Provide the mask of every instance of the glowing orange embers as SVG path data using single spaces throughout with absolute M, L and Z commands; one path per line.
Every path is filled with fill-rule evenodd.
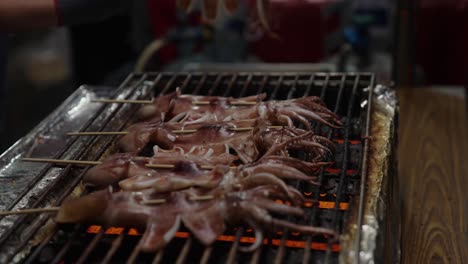
M 295 248 L 306 248 L 307 242 L 298 240 L 285 240 L 284 243 L 286 247 Z M 327 250 L 328 244 L 326 243 L 315 242 L 311 242 L 310 246 L 312 250 L 319 250 L 323 251 Z M 106 230 L 104 234 L 113 235 L 120 235 L 124 230 L 124 228 L 111 227 Z M 226 242 L 234 242 L 237 237 L 230 235 L 222 235 L 216 240 Z M 93 225 L 88 227 L 87 233 L 97 234 L 101 230 L 102 226 Z M 255 237 L 246 237 L 244 236 L 240 238 L 240 242 L 243 243 L 253 244 L 255 241 Z M 175 237 L 180 238 L 188 238 L 191 234 L 187 232 L 177 232 Z M 137 236 L 141 235 L 137 230 L 132 228 L 128 230 L 127 235 L 133 236 Z M 281 243 L 281 239 L 271 239 L 271 244 L 279 247 Z M 331 245 L 331 250 L 334 252 L 338 252 L 340 249 L 338 244 Z M 301 234 L 298 232 L 294 232 L 293 236 L 298 236 Z M 268 245 L 268 239 L 264 239 L 263 243 Z
M 307 242 L 299 240 L 285 240 L 284 242 L 286 247 L 295 248 L 306 248 Z M 105 234 L 112 235 L 120 235 L 126 229 L 118 227 L 110 227 L 105 230 Z M 328 243 L 312 242 L 310 246 L 312 250 L 320 250 L 325 251 L 328 247 Z M 335 209 L 335 202 L 319 201 L 318 204 L 320 209 Z M 227 242 L 235 242 L 235 236 L 229 235 L 220 235 L 217 240 Z M 96 234 L 101 231 L 102 226 L 92 225 L 87 228 L 87 233 L 91 233 Z M 244 236 L 240 238 L 240 243 L 251 243 L 251 244 L 255 242 L 255 237 L 250 237 Z M 127 230 L 127 234 L 131 236 L 136 236 L 141 235 L 136 229 L 132 228 Z M 177 238 L 188 238 L 191 234 L 187 232 L 177 232 L 176 235 Z M 281 239 L 271 239 L 270 243 L 276 246 L 280 246 L 281 242 Z M 347 210 L 349 207 L 349 203 L 340 203 L 339 210 Z M 309 208 L 313 206 L 317 202 L 310 201 L 304 203 L 304 207 Z M 333 252 L 339 252 L 339 244 L 333 244 L 331 248 Z M 299 232 L 291 232 L 292 237 L 298 237 L 302 234 Z M 289 204 L 289 202 L 285 202 L 279 199 L 275 201 L 280 204 L 284 203 Z M 247 233 L 251 233 L 254 231 L 250 228 L 245 230 Z M 263 243 L 267 244 L 269 243 L 268 239 L 264 239 Z M 283 232 L 282 231 L 278 231 L 277 234 L 282 236 Z

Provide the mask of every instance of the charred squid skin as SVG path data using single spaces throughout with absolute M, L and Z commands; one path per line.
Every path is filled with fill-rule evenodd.
M 334 124 L 326 120 L 319 115 L 315 112 L 305 109 L 298 107 L 299 108 L 295 108 L 294 111 L 305 118 L 317 121 L 318 122 L 326 125 L 333 128 L 341 128 L 341 125 L 337 124 Z
M 324 235 L 331 236 L 330 242 L 334 242 L 338 240 L 338 235 L 334 230 L 327 228 L 318 227 L 302 225 L 289 222 L 284 220 L 278 219 L 273 218 L 271 217 L 270 221 L 267 223 L 274 227 L 287 228 L 290 230 L 300 232 L 304 234 L 311 235 L 317 235 L 319 234 Z
M 288 221 L 277 219 L 271 216 L 267 210 L 260 208 L 250 204 L 244 204 L 243 209 L 255 222 L 265 224 L 263 225 L 269 226 L 273 229 L 282 228 L 287 228 L 290 230 L 299 232 L 310 235 L 315 235 L 320 234 L 330 236 L 332 237 L 331 241 L 337 240 L 338 235 L 334 230 L 326 228 L 309 226 L 292 223 Z
M 113 155 L 105 159 L 102 163 L 95 166 L 88 170 L 84 176 L 82 181 L 85 186 L 89 186 L 99 188 L 103 188 L 108 186 L 117 184 L 120 180 L 128 175 L 129 168 L 133 155 L 130 153 L 122 153 Z M 111 162 L 117 160 L 116 165 Z
M 295 207 L 290 206 L 286 204 L 280 204 L 274 201 L 265 198 L 257 197 L 258 198 L 254 198 L 253 202 L 255 205 L 265 209 L 269 211 L 282 214 L 289 215 L 303 216 L 304 212 L 301 208 Z
M 304 125 L 306 129 L 310 131 L 312 128 L 308 119 L 292 110 L 285 109 L 281 109 L 280 111 L 279 109 L 280 114 L 286 116 L 291 120 L 294 119 L 298 121 Z M 291 127 L 295 127 L 292 125 L 288 126 Z
M 333 152 L 328 148 L 320 144 L 320 143 L 308 141 L 309 140 L 300 140 L 296 143 L 297 142 L 292 142 L 290 146 L 287 147 L 292 147 L 294 146 L 299 148 L 318 149 L 331 153 Z
M 341 121 L 340 122 L 340 117 L 334 112 L 327 108 L 324 104 L 322 105 L 314 103 L 308 102 L 307 100 L 304 100 L 300 101 L 296 101 L 297 104 L 302 105 L 307 109 L 311 110 L 311 111 L 319 113 L 321 116 L 327 119 L 333 120 L 333 122 L 334 122 L 340 126 L 342 126 L 343 125 Z
M 323 102 L 320 99 L 316 100 L 310 100 L 310 98 L 297 98 L 299 99 L 295 99 L 294 103 L 296 104 L 312 111 L 321 113 L 330 117 L 338 119 L 338 116 L 334 112 L 327 108 Z
M 313 134 L 312 132 L 308 132 L 294 138 L 289 139 L 281 143 L 277 143 L 272 146 L 262 157 L 260 160 L 264 157 L 269 157 L 267 156 L 273 155 L 281 150 L 286 149 L 291 145 L 296 143 L 304 138 L 306 138 Z
M 305 200 L 305 198 L 302 194 L 301 192 L 300 192 L 295 188 L 291 186 L 288 186 L 289 191 L 288 194 L 290 198 L 290 200 L 294 205 L 298 206 L 302 206 Z
M 102 213 L 108 207 L 111 200 L 112 188 L 107 188 L 102 190 L 101 190 L 79 198 L 67 198 L 61 205 L 59 211 L 55 217 L 55 221 L 60 224 L 64 224 L 82 222 L 86 222 L 97 219 Z M 88 206 L 84 211 L 82 207 L 82 203 Z
M 336 147 L 335 143 L 331 141 L 331 140 L 327 138 L 322 136 L 314 135 L 312 139 L 316 142 L 320 144 L 325 144 L 333 153 L 336 152 Z
M 256 250 L 263 244 L 263 240 L 264 236 L 263 233 L 261 229 L 255 222 L 248 219 L 247 222 L 253 229 L 255 234 L 255 242 L 251 245 L 247 247 L 239 246 L 239 251 L 244 252 L 252 252 Z
M 181 224 L 181 216 L 179 215 L 174 216 L 175 220 L 171 226 L 164 226 L 166 232 L 161 236 L 160 235 L 161 225 L 161 221 L 154 223 L 155 219 L 149 221 L 146 229 L 143 236 L 140 240 L 138 247 L 144 252 L 154 252 L 159 250 L 163 248 L 175 237 L 176 233 L 180 228 Z
M 313 181 L 317 178 L 316 177 L 312 177 L 305 174 L 299 170 L 296 169 L 292 167 L 286 166 L 288 165 L 273 164 L 269 163 L 270 164 L 261 164 L 248 169 L 250 169 L 254 171 L 254 173 L 260 172 L 260 171 L 273 174 L 282 179 L 292 179 L 308 181 Z
M 251 189 L 249 196 L 252 200 L 255 197 L 267 198 L 272 199 L 279 199 L 290 202 L 296 206 L 302 206 L 305 200 L 304 196 L 296 189 L 288 185 L 288 191 L 286 192 L 280 189 L 276 186 L 269 185 L 271 186 L 261 186 L 254 189 L 253 192 Z
M 292 119 L 288 116 L 284 114 L 279 114 L 277 115 L 272 115 L 277 119 L 278 123 L 285 126 L 292 127 L 294 126 L 294 123 Z
M 157 112 L 157 107 L 154 105 L 144 105 L 146 106 L 142 106 L 137 113 L 141 120 L 145 120 L 155 116 L 155 115 Z
M 286 193 L 289 193 L 288 187 L 285 182 L 280 179 L 274 175 L 270 173 L 267 173 L 264 172 L 260 173 L 253 173 L 242 179 L 240 181 L 243 186 L 248 188 L 255 187 L 262 185 L 273 185 L 277 186 Z
M 321 97 L 313 96 L 309 96 L 305 97 L 299 98 L 294 99 L 294 102 L 297 103 L 301 103 L 313 105 L 324 107 L 326 108 L 326 106 L 324 102 L 319 98 Z
M 319 169 L 330 165 L 334 163 L 330 162 L 319 162 L 313 163 L 305 161 L 290 157 L 282 156 L 267 156 L 269 157 L 265 157 L 265 159 L 261 161 L 267 163 L 270 161 L 276 162 L 280 164 L 283 164 L 290 167 L 295 168 L 303 172 L 304 173 L 310 174 L 314 173 Z
M 145 105 L 141 107 L 137 113 L 137 116 L 142 120 L 146 120 L 151 119 L 155 121 L 164 121 L 160 118 L 163 116 L 157 113 L 161 113 L 168 112 L 171 101 L 175 98 L 177 98 L 180 93 L 180 91 L 176 90 L 175 92 L 165 95 L 156 98 L 152 104 Z
M 237 155 L 243 164 L 248 164 L 254 161 L 253 160 L 253 159 L 247 155 L 246 155 L 244 151 L 242 151 L 239 149 L 235 147 L 231 144 L 228 144 L 229 149 L 232 149 Z

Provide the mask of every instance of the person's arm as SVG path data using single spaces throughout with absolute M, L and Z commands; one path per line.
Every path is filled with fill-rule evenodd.
M 54 0 L 0 0 L 0 32 L 5 31 L 9 32 L 18 30 L 40 28 L 57 25 L 57 18 L 55 4 Z
M 12 31 L 28 29 L 41 28 L 59 25 L 73 25 L 90 22 L 98 21 L 125 12 L 132 0 L 0 0 L 0 31 Z

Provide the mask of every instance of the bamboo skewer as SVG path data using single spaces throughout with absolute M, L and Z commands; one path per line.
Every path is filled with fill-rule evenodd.
M 166 199 L 154 199 L 152 200 L 145 200 L 140 203 L 140 204 L 145 205 L 155 205 L 162 204 L 166 202 Z
M 25 209 L 14 211 L 0 211 L 0 216 L 16 215 L 25 214 L 49 213 L 55 213 L 59 211 L 61 207 L 48 207 L 44 208 L 39 208 Z M 141 204 L 146 205 L 158 205 L 166 203 L 168 201 L 165 199 L 154 199 L 152 200 L 145 200 L 141 202 Z M 198 196 L 190 197 L 189 200 L 192 201 L 207 201 L 215 199 L 215 196 L 211 195 L 206 195 L 204 196 Z
M 17 215 L 22 214 L 26 214 L 45 213 L 54 213 L 59 211 L 60 209 L 60 207 L 49 207 L 45 208 L 24 209 L 16 211 L 0 211 L 0 216 Z
M 141 202 L 141 204 L 146 205 L 157 205 L 166 203 L 168 201 L 165 199 L 154 199 L 152 200 L 145 200 Z M 189 200 L 192 201 L 207 201 L 215 199 L 216 197 L 212 195 L 206 195 L 204 196 L 199 196 L 189 197 Z
M 134 100 L 114 99 L 94 99 L 96 100 L 91 100 L 91 102 L 96 103 L 122 103 L 141 104 L 153 104 L 155 99 L 151 100 Z M 256 105 L 257 103 L 258 102 L 244 101 L 232 101 L 228 104 L 235 106 L 247 106 Z M 193 101 L 192 104 L 195 105 L 209 105 L 212 103 L 209 101 Z
M 185 130 L 174 130 L 171 132 L 178 134 L 188 134 L 197 132 L 197 130 L 193 129 L 189 129 Z
M 125 135 L 129 133 L 125 131 L 120 132 L 116 131 L 112 131 L 110 132 L 71 132 L 66 134 L 66 135 L 71 136 L 94 136 L 103 135 L 101 136 L 108 135 Z
M 147 168 L 160 169 L 171 169 L 175 168 L 175 165 L 167 164 L 147 164 L 145 165 Z M 206 165 L 201 165 L 200 168 L 206 170 L 211 170 L 215 168 L 214 166 Z M 230 169 L 234 169 L 238 167 L 235 166 L 230 166 Z
M 94 99 L 96 100 L 91 100 L 91 102 L 96 103 L 123 103 L 140 104 L 150 104 L 154 103 L 154 100 L 132 100 L 114 99 Z
M 102 163 L 98 161 L 91 161 L 71 160 L 62 160 L 58 159 L 38 158 L 23 158 L 22 161 L 29 162 L 43 162 L 48 163 L 63 164 L 84 165 L 88 165 L 92 166 L 97 165 Z
M 65 135 L 72 136 L 101 136 L 122 135 L 126 135 L 130 133 L 126 131 L 108 131 L 106 132 L 70 132 Z M 185 130 L 173 130 L 172 132 L 176 134 L 189 134 L 197 132 L 199 130 L 193 129 L 189 129 Z M 243 132 L 250 131 L 254 129 L 254 127 L 241 127 L 237 128 L 230 128 L 230 130 L 237 132 Z M 268 126 L 268 128 L 275 129 L 281 129 L 285 127 L 283 126 Z
M 247 106 L 256 105 L 257 103 L 258 102 L 244 101 L 232 101 L 228 104 L 235 106 Z M 191 103 L 195 105 L 209 105 L 212 103 L 208 101 L 195 101 Z
M 48 207 L 44 208 L 41 208 L 23 209 L 15 211 L 0 211 L 0 216 L 16 215 L 25 214 L 49 213 L 55 213 L 59 211 L 61 207 Z M 152 199 L 150 200 L 144 200 L 140 202 L 140 204 L 145 205 L 160 205 L 165 203 L 168 201 L 165 199 Z M 212 195 L 203 195 L 199 196 L 195 196 L 189 197 L 190 202 L 191 201 L 209 201 L 215 199 L 216 197 Z
M 63 164 L 68 164 L 90 166 L 98 165 L 102 163 L 103 162 L 97 161 L 92 161 L 70 160 L 51 159 L 45 158 L 23 158 L 22 161 L 29 162 L 42 162 L 46 163 Z M 175 168 L 175 165 L 169 164 L 147 164 L 145 165 L 147 168 L 158 169 L 171 169 Z M 214 166 L 204 165 L 203 165 L 199 168 L 206 170 L 210 170 L 214 169 Z M 230 169 L 234 169 L 237 167 L 235 166 L 231 166 Z

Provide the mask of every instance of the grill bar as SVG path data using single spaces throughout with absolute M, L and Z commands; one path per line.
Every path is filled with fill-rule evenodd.
M 243 233 L 244 229 L 245 228 L 240 227 L 236 232 L 235 236 L 235 240 L 232 245 L 230 249 L 226 263 L 227 264 L 231 264 L 235 263 L 235 259 L 238 248 L 240 243 L 240 239 Z
M 162 95 L 167 94 L 168 92 L 168 91 L 176 79 L 177 78 L 177 74 L 174 74 L 167 83 L 164 87 L 164 89 L 159 93 Z
M 274 100 L 276 98 L 278 91 L 280 88 L 282 84 L 283 80 L 283 75 L 280 75 L 279 80 L 278 78 L 277 84 L 274 89 L 270 95 L 268 99 L 270 100 Z
M 229 82 L 228 86 L 226 90 L 223 94 L 224 97 L 230 96 L 228 95 L 232 93 L 232 89 L 236 82 L 238 77 L 236 74 L 234 74 Z M 245 93 L 240 93 L 243 94 Z
M 286 227 L 284 230 L 283 228 L 283 233 L 280 244 L 274 263 L 276 264 L 280 264 L 283 260 L 283 259 L 285 252 L 285 241 L 287 240 L 289 231 Z M 291 99 L 296 88 L 299 76 L 297 75 L 296 75 L 292 86 L 289 91 L 286 99 L 288 100 Z M 299 189 L 301 182 L 296 180 L 295 185 L 296 189 Z M 288 220 L 291 221 L 291 216 L 288 216 Z M 303 97 L 307 96 L 307 94 L 303 94 Z
M 29 264 L 35 262 L 33 261 L 39 257 L 39 254 L 49 242 L 56 234 L 58 230 L 58 228 L 54 228 L 54 229 L 41 243 L 38 247 L 28 258 L 25 262 L 25 264 Z
M 68 240 L 61 249 L 56 256 L 51 262 L 51 263 L 56 264 L 60 262 L 63 258 L 73 242 L 75 237 L 77 237 L 79 233 L 82 226 L 83 225 L 76 225 L 74 230 L 71 236 L 71 239 Z
M 334 113 L 338 113 L 341 104 L 342 96 L 345 86 L 346 75 L 342 75 L 341 81 L 338 93 L 335 104 Z M 315 187 L 313 191 L 315 200 L 319 200 L 320 190 L 320 186 L 323 186 L 325 178 L 325 169 L 321 168 L 319 176 L 319 186 Z M 305 252 L 303 259 L 303 263 L 309 263 L 309 259 L 311 256 L 311 248 L 310 246 L 312 238 L 309 236 L 306 241 L 307 246 Z M 321 91 L 320 95 L 321 101 L 325 100 L 326 92 L 329 85 L 330 80 L 330 76 L 326 75 Z M 316 207 L 313 207 L 311 214 L 311 218 L 314 224 L 318 224 L 317 214 L 318 212 Z M 328 139 L 331 139 L 333 131 L 329 129 L 327 136 Z M 317 126 L 316 133 L 320 131 L 321 126 Z M 328 248 L 330 249 L 330 244 Z M 310 89 L 311 87 L 307 88 Z M 326 250 L 329 251 L 331 250 Z
M 359 195 L 358 216 L 356 237 L 354 243 L 355 252 L 360 252 L 361 238 L 361 232 L 363 217 L 364 200 L 365 192 L 365 186 L 367 181 L 368 169 L 369 147 L 370 141 L 371 117 L 371 111 L 367 111 L 366 116 L 366 120 L 365 135 L 363 139 L 364 143 L 363 157 L 362 164 L 361 177 L 360 182 Z M 375 76 L 371 76 L 369 87 L 369 95 L 367 101 L 367 105 L 370 109 L 372 105 L 373 93 L 373 88 L 375 84 Z M 360 255 L 355 253 L 354 260 L 355 263 L 360 263 Z
M 152 264 L 159 264 L 161 261 L 164 255 L 164 250 L 159 250 L 161 251 L 157 252 L 153 261 Z
M 213 92 L 217 89 L 223 78 L 223 74 L 222 76 L 221 74 L 216 76 L 216 80 L 215 81 L 208 92 L 209 95 L 213 94 Z
M 90 244 L 85 250 L 83 254 L 84 255 L 81 255 L 77 262 L 77 264 L 80 264 L 85 263 L 86 260 L 90 254 L 92 252 L 103 237 L 105 229 L 106 228 L 101 228 L 97 235 L 93 238 Z
M 121 245 L 124 238 L 125 237 L 126 229 L 124 229 L 122 233 L 118 235 L 118 237 L 113 241 L 110 249 L 107 253 L 102 262 L 104 264 L 110 263 L 110 262 L 112 258 L 115 254 L 118 249 Z
M 359 81 L 360 75 L 355 76 L 355 80 L 348 107 L 346 116 L 347 116 L 344 127 L 345 131 L 344 141 L 344 151 L 342 165 L 336 198 L 335 203 L 334 213 L 332 223 L 332 225 L 338 233 L 340 230 L 340 223 L 338 223 L 338 217 L 340 212 L 339 207 L 340 202 L 343 194 L 343 189 L 346 181 L 346 171 L 348 167 L 349 149 L 349 140 L 350 134 L 351 118 L 353 111 L 354 102 L 356 97 Z M 326 261 L 328 264 L 331 253 L 331 248 L 330 246 L 326 253 Z M 343 95 L 341 94 L 338 96 L 340 97 Z
M 255 250 L 253 254 L 251 259 L 250 264 L 255 264 L 259 263 L 260 257 L 262 250 L 262 246 L 261 246 L 256 250 Z
M 138 243 L 134 248 L 130 256 L 127 261 L 127 264 L 137 263 L 135 262 L 137 261 L 140 251 L 140 247 L 139 249 Z
M 249 74 L 246 81 L 243 86 L 240 94 L 242 94 L 239 96 L 244 96 L 247 92 L 248 86 L 249 88 L 253 78 L 253 75 L 251 74 Z M 236 77 L 237 79 L 237 75 L 233 75 Z M 226 94 L 225 97 L 227 94 L 226 92 Z M 235 80 L 234 78 L 233 80 Z M 230 93 L 230 90 L 229 91 Z
M 259 89 L 258 90 L 258 94 L 259 94 L 263 93 L 266 86 L 268 82 L 270 77 L 269 75 L 265 75 L 263 78 L 262 82 Z
M 195 94 L 199 94 L 201 89 L 205 83 L 207 78 L 207 76 L 205 73 L 201 78 L 201 79 L 193 92 Z
M 185 263 L 187 257 L 191 246 L 192 244 L 192 237 L 188 237 L 190 238 L 187 238 L 181 251 L 178 258 L 177 259 L 176 264 L 181 264 Z
M 203 253 L 202 257 L 200 261 L 200 264 L 207 264 L 209 261 L 213 248 L 210 245 L 209 247 L 205 247 L 205 249 Z

